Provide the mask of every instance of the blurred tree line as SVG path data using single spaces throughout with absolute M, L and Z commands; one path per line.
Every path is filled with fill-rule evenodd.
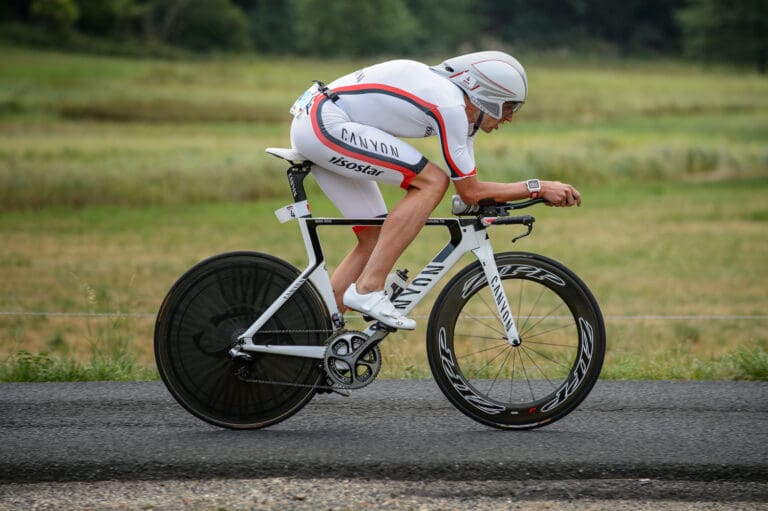
M 521 0 L 4 0 L 0 5 L 0 37 L 22 42 L 129 53 L 150 53 L 158 49 L 179 49 L 192 52 L 252 50 L 267 54 L 288 55 L 347 56 L 396 55 L 445 56 L 482 47 L 508 47 L 541 51 L 614 53 L 620 56 L 641 55 L 682 55 L 709 60 L 745 63 L 765 72 L 768 59 L 768 0 Z

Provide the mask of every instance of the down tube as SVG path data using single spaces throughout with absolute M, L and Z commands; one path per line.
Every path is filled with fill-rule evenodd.
M 393 302 L 394 306 L 405 314 L 409 314 L 415 307 L 434 287 L 438 282 L 442 280 L 450 269 L 467 253 L 477 248 L 477 241 L 465 234 L 457 244 L 452 240 L 443 248 L 409 284 Z

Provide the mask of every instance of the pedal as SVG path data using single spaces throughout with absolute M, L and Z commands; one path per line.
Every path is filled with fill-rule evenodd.
M 393 327 L 388 326 L 372 317 L 367 315 L 362 315 L 363 321 L 370 322 L 376 321 L 376 323 L 370 327 L 374 330 L 378 330 L 385 331 L 391 333 L 397 331 L 397 329 Z
M 389 326 L 381 322 L 377 321 L 374 325 L 371 326 L 371 329 L 376 330 L 384 331 L 390 333 L 396 332 L 397 328 Z
M 317 393 L 324 394 L 336 393 L 344 397 L 350 397 L 352 392 L 348 389 L 339 387 L 333 387 L 333 383 L 330 379 L 326 379 L 326 386 L 317 388 Z
M 344 397 L 350 397 L 352 392 L 348 389 L 336 388 L 331 388 L 329 392 L 332 392 L 340 395 Z

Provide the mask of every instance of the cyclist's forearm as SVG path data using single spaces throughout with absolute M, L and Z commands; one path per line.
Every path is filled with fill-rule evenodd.
M 453 181 L 454 186 L 457 192 L 465 203 L 470 204 L 475 204 L 484 199 L 492 199 L 498 202 L 504 202 L 524 199 L 530 197 L 524 182 L 510 183 L 485 182 L 479 181 L 474 177 L 464 179 Z
M 484 199 L 492 199 L 497 202 L 504 202 L 530 198 L 525 182 L 508 183 L 482 182 L 473 177 L 453 181 L 455 189 L 466 204 L 475 204 Z M 581 195 L 573 186 L 557 181 L 540 181 L 541 189 L 539 195 L 545 199 L 548 204 L 558 206 L 572 206 L 581 204 Z

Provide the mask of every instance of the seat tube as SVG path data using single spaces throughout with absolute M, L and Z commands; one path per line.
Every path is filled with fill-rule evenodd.
M 521 342 L 518 331 L 516 326 L 496 263 L 491 244 L 485 232 L 479 232 L 483 237 L 478 246 L 473 252 L 481 263 L 483 269 L 497 308 L 500 320 L 504 328 L 509 344 L 513 346 L 518 346 Z

